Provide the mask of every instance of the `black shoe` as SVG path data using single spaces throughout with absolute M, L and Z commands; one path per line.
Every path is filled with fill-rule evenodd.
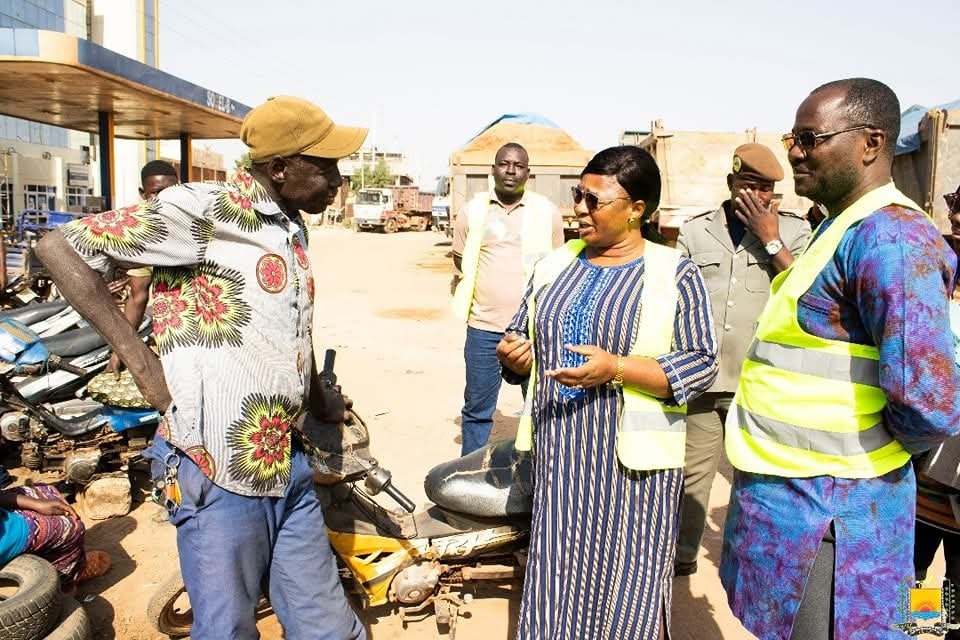
M 676 562 L 674 566 L 674 576 L 676 577 L 689 576 L 697 572 L 697 561 L 690 562 Z

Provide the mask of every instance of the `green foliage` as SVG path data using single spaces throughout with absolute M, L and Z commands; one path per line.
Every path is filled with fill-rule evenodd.
M 249 152 L 245 152 L 240 158 L 235 161 L 235 169 L 240 170 L 244 170 L 249 171 L 252 165 Z
M 351 189 L 355 191 L 361 188 L 361 184 L 367 188 L 376 188 L 394 185 L 395 177 L 391 175 L 389 167 L 385 159 L 381 158 L 372 169 L 368 164 L 363 164 L 363 173 L 361 177 L 361 168 L 357 168 L 351 178 Z

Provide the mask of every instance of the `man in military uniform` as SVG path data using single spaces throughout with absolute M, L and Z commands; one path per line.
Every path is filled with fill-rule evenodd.
M 697 571 L 697 554 L 703 533 L 709 496 L 723 445 L 722 420 L 737 388 L 739 373 L 752 338 L 755 324 L 767 300 L 773 277 L 788 267 L 802 251 L 810 234 L 810 225 L 800 217 L 778 211 L 778 201 L 774 201 L 774 184 L 784 177 L 783 169 L 770 149 L 760 144 L 751 143 L 738 146 L 733 155 L 732 172 L 726 177 L 731 196 L 717 210 L 692 218 L 681 227 L 676 247 L 698 265 L 709 289 L 720 356 L 720 374 L 711 389 L 692 402 L 688 408 L 685 474 L 685 492 L 675 565 L 675 575 L 689 575 Z

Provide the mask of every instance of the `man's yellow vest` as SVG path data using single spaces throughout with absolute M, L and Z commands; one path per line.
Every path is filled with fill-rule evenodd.
M 888 400 L 879 383 L 879 352 L 876 347 L 822 338 L 806 333 L 798 323 L 797 303 L 832 258 L 847 230 L 877 210 L 892 204 L 923 210 L 890 184 L 869 192 L 843 212 L 793 264 L 773 280 L 770 297 L 760 317 L 755 336 L 742 369 L 738 389 L 726 421 L 725 438 L 726 452 L 733 466 L 743 471 L 787 477 L 809 477 L 827 475 L 844 478 L 874 478 L 905 465 L 911 456 L 884 426 L 882 412 Z
M 465 321 L 469 319 L 475 290 L 490 198 L 489 192 L 482 192 L 469 202 L 465 210 L 468 222 L 468 230 L 461 262 L 461 269 L 463 276 L 456 289 L 453 300 L 453 311 L 455 316 Z M 517 211 L 522 217 L 521 257 L 524 269 L 524 282 L 515 285 L 522 291 L 526 286 L 535 264 L 553 249 L 553 205 L 544 197 L 528 190 L 524 195 L 521 210 Z
M 617 427 L 617 457 L 626 468 L 637 470 L 650 470 L 680 468 L 684 463 L 686 426 L 686 406 L 673 406 L 636 388 L 625 384 L 623 388 L 623 410 Z M 676 273 L 681 255 L 679 251 L 647 241 L 645 245 L 643 286 L 636 325 L 638 330 L 628 355 L 654 357 L 668 353 L 672 350 L 678 295 Z M 536 355 L 536 296 L 543 288 L 552 283 L 567 266 L 577 258 L 586 245 L 581 240 L 571 240 L 537 263 L 533 277 L 533 289 L 527 300 L 528 312 L 528 333 Z M 515 444 L 517 451 L 531 451 L 533 444 L 533 428 L 532 409 L 536 392 L 537 370 L 534 356 L 524 409 Z

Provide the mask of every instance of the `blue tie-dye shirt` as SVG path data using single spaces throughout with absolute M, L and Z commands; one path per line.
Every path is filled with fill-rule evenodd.
M 910 464 L 878 478 L 846 479 L 832 477 L 788 478 L 736 472 L 724 536 L 721 576 L 731 608 L 746 628 L 762 639 L 788 639 L 819 544 L 832 521 L 836 537 L 835 595 L 835 640 L 872 640 L 907 637 L 890 626 L 898 621 L 898 596 L 913 580 L 912 559 L 916 486 Z M 958 376 L 947 301 L 954 285 L 956 258 L 934 227 L 920 213 L 894 205 L 878 210 L 846 232 L 834 256 L 799 302 L 797 318 L 805 331 L 825 338 L 878 346 L 880 354 L 880 383 L 889 400 L 883 414 L 886 427 L 912 453 L 924 451 L 960 430 L 957 402 Z M 835 219 L 827 218 L 817 231 L 817 238 Z

